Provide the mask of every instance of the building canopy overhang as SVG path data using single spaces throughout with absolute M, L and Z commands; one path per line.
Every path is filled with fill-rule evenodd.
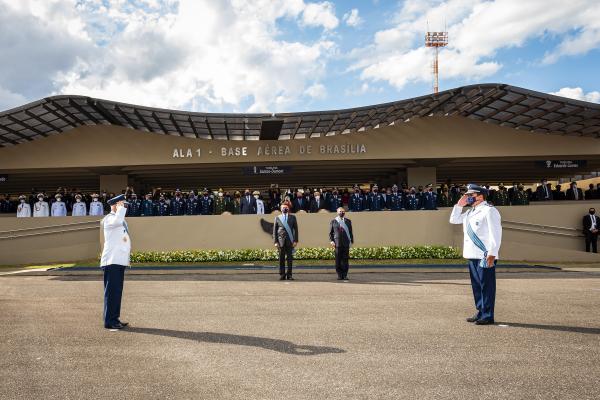
M 426 96 L 371 106 L 338 110 L 272 114 L 229 114 L 201 113 L 170 110 L 128 104 L 82 96 L 62 95 L 49 97 L 0 113 L 0 146 L 10 146 L 61 133 L 80 126 L 97 125 L 119 126 L 158 134 L 194 138 L 224 140 L 279 140 L 321 137 L 366 131 L 408 122 L 413 118 L 459 116 L 492 124 L 529 132 L 599 138 L 600 134 L 600 105 L 556 96 L 503 84 L 480 84 L 461 87 Z

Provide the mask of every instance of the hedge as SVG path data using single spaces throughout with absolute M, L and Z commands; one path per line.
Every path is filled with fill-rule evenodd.
M 277 249 L 242 249 L 238 250 L 193 250 L 158 252 L 136 252 L 131 255 L 131 263 L 140 263 L 223 262 L 258 261 L 275 261 L 279 259 Z M 350 259 L 384 260 L 389 259 L 457 259 L 462 257 L 459 249 L 448 246 L 387 246 L 383 247 L 350 248 Z M 299 248 L 293 257 L 297 260 L 335 260 L 333 248 Z

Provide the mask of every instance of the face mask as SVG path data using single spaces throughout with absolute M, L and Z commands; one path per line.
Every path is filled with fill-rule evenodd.
M 76 202 L 79 202 L 77 203 L 81 202 L 81 199 L 76 199 Z
M 59 197 L 57 199 L 58 202 L 62 201 L 62 199 L 63 198 Z
M 467 200 L 467 204 L 470 205 L 474 204 L 476 201 L 476 197 L 470 196 L 465 200 Z
M 219 192 L 218 195 L 219 197 L 223 197 L 223 193 L 221 192 Z
M 287 208 L 283 208 L 282 211 L 285 215 L 286 214 L 289 212 L 289 209 Z
M 23 199 L 20 200 L 21 203 L 25 203 L 25 200 Z
M 259 195 L 254 195 L 254 198 L 257 199 L 259 198 Z
M 316 198 L 317 200 L 321 197 L 319 196 L 315 196 L 315 200 Z
M 345 214 L 345 212 L 339 212 L 338 215 L 343 218 Z
M 591 215 L 594 215 L 595 214 L 595 210 L 593 211 L 589 211 L 590 216 Z
M 248 196 L 250 195 L 250 192 L 245 192 L 245 195 Z
M 38 201 L 42 202 L 40 201 L 43 201 L 43 197 L 40 197 L 39 196 Z

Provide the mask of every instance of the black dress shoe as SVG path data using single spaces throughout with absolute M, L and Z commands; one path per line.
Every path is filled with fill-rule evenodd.
M 279 280 L 286 280 L 286 276 L 284 275 L 282 276 L 281 276 Z
M 476 323 L 474 324 L 479 325 L 492 325 L 494 324 L 494 320 L 486 319 L 480 319 L 474 322 Z
M 120 321 L 119 323 L 124 327 L 128 326 L 129 324 L 128 322 L 124 322 Z
M 466 321 L 469 322 L 473 323 L 479 320 L 480 317 L 476 314 L 471 317 L 467 318 Z
M 287 280 L 295 280 L 291 275 L 287 277 Z
M 112 325 L 105 325 L 105 328 L 108 329 L 117 329 L 115 330 L 123 329 L 125 326 L 120 323 Z

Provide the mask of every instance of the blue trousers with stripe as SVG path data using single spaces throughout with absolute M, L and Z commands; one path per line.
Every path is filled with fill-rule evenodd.
M 496 289 L 496 274 L 495 267 L 491 268 L 483 268 L 479 267 L 480 259 L 469 259 L 468 262 L 469 271 L 476 309 L 478 310 L 478 319 L 494 320 L 494 312 Z
M 126 266 L 113 264 L 103 267 L 104 273 L 104 322 L 105 326 L 114 326 L 119 322 L 124 279 L 124 273 Z

